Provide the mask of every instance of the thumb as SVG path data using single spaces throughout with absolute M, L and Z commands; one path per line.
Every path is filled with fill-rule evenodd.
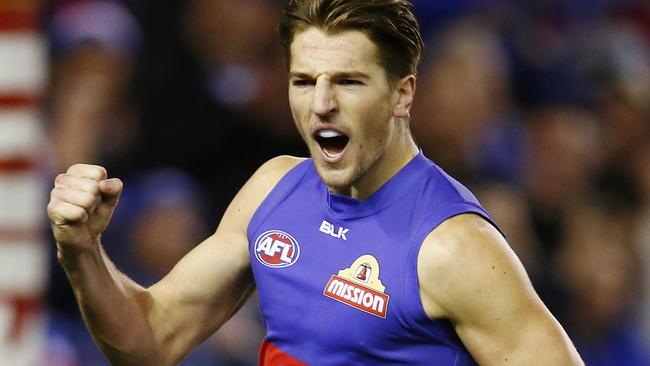
M 112 207 L 116 207 L 120 196 L 123 189 L 123 184 L 121 180 L 117 178 L 109 178 L 111 179 L 106 179 L 99 182 L 99 187 L 101 194 L 102 198 L 102 202 Z

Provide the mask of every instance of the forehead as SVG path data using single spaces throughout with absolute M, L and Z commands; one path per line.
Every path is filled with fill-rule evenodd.
M 361 71 L 368 73 L 384 71 L 379 62 L 377 46 L 361 31 L 345 31 L 329 34 L 315 27 L 311 27 L 295 35 L 290 47 L 291 55 L 290 72 L 319 73 Z

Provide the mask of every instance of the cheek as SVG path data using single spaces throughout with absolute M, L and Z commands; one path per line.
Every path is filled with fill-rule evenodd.
M 372 123 L 361 125 L 358 135 L 359 137 L 355 143 L 360 154 L 367 155 L 374 155 L 383 150 L 387 143 L 388 139 L 386 128 L 384 124 Z
M 391 112 L 387 110 L 384 105 L 379 106 L 375 105 L 375 107 L 364 110 L 361 116 L 362 118 L 361 131 L 367 142 L 376 145 L 384 145 L 389 137 L 393 121 Z M 372 116 L 372 118 L 368 120 L 367 116 Z
M 291 112 L 295 120 L 298 115 L 298 108 L 299 104 L 297 98 L 294 94 L 290 92 L 288 96 L 288 99 Z
M 307 130 L 308 128 L 306 124 L 302 122 L 298 115 L 294 115 L 294 124 L 300 136 L 302 137 L 303 141 L 307 142 Z
M 303 125 L 307 119 L 305 112 L 304 99 L 299 96 L 294 95 L 290 94 L 289 97 L 289 102 L 290 108 L 294 122 L 299 130 L 301 130 Z

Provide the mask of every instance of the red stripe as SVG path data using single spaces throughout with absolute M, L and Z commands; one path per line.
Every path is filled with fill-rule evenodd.
M 0 10 L 0 31 L 4 32 L 9 31 L 29 31 L 38 29 L 38 17 L 36 11 L 22 10 Z
M 0 159 L 0 174 L 24 172 L 36 169 L 36 163 L 32 160 L 25 158 L 14 158 L 12 159 Z
M 259 366 L 306 366 L 308 365 L 287 354 L 278 348 L 271 342 L 263 341 L 260 348 L 259 361 Z
M 25 322 L 29 315 L 40 312 L 43 304 L 41 296 L 8 296 L 2 298 L 0 301 L 7 303 L 14 309 L 14 321 L 11 327 L 9 335 L 9 341 L 17 341 L 21 338 L 24 328 Z
M 29 95 L 7 94 L 0 94 L 0 109 L 10 108 L 31 107 L 36 106 L 40 103 L 40 98 L 35 95 Z

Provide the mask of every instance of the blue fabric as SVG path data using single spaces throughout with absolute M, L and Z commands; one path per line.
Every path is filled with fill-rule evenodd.
M 474 213 L 492 221 L 471 193 L 420 153 L 382 187 L 365 201 L 330 194 L 318 175 L 311 160 L 301 163 L 282 179 L 256 212 L 248 228 L 252 268 L 260 298 L 260 305 L 267 332 L 265 339 L 286 353 L 310 365 L 375 364 L 383 363 L 453 365 L 476 365 L 447 321 L 433 321 L 427 318 L 419 298 L 416 262 L 422 241 L 430 231 L 447 218 L 466 212 Z
M 623 325 L 601 337 L 598 341 L 588 342 L 579 338 L 575 338 L 576 342 L 576 347 L 587 365 L 594 366 L 607 366 L 614 365 L 637 366 L 646 366 L 650 365 L 650 352 L 641 345 L 640 338 L 637 331 L 634 327 L 627 325 Z

